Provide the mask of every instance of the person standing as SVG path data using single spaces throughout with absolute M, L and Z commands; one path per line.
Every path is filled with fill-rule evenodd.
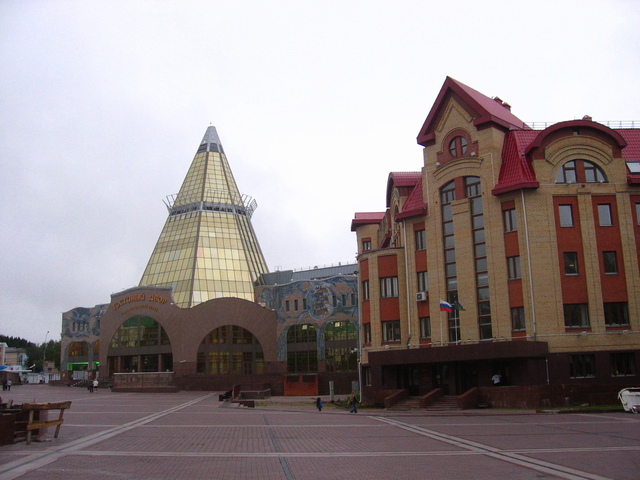
M 358 401 L 357 394 L 354 392 L 353 391 L 350 397 L 349 402 L 352 406 L 352 408 L 350 411 L 350 413 L 358 413 L 357 408 Z
M 7 381 L 7 390 L 10 391 L 12 383 L 12 382 L 9 378 Z
M 502 378 L 500 374 L 498 373 L 497 373 L 492 377 L 493 385 L 496 386 L 500 386 L 502 382 Z
M 316 406 L 319 412 L 323 411 L 322 410 L 323 405 L 322 401 L 320 397 L 319 396 L 316 400 Z
M 98 388 L 99 383 L 97 379 L 96 378 L 93 382 L 93 391 L 96 392 Z

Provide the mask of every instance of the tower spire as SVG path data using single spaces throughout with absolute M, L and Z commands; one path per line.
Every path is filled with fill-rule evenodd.
M 254 301 L 254 283 L 262 273 L 269 272 L 250 220 L 258 204 L 250 196 L 240 194 L 215 127 L 209 125 L 178 193 L 167 197 L 166 205 L 169 215 L 139 285 L 172 286 L 175 302 L 182 307 L 190 307 L 214 298 L 227 297 L 237 297 Z

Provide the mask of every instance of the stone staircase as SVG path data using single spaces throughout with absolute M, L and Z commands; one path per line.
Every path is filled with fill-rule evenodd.
M 406 411 L 409 410 L 418 410 L 424 412 L 442 412 L 455 411 L 459 410 L 457 403 L 457 396 L 450 395 L 448 396 L 443 396 L 425 408 L 420 408 L 420 397 L 409 397 L 399 402 L 389 409 L 390 410 Z

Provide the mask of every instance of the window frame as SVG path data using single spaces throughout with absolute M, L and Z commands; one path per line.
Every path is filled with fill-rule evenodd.
M 383 343 L 387 343 L 400 342 L 401 340 L 400 320 L 390 320 L 381 322 L 382 332 L 382 339 Z
M 563 252 L 564 272 L 565 276 L 579 276 L 578 254 L 577 252 Z M 575 268 L 571 269 L 570 267 L 573 262 Z M 567 258 L 571 256 L 574 258 Z
M 598 222 L 599 226 L 603 227 L 607 227 L 614 226 L 613 222 L 612 209 L 611 204 L 607 203 L 597 204 L 598 218 Z
M 511 324 L 512 332 L 517 332 L 526 331 L 526 323 L 525 310 L 523 305 L 518 307 L 511 307 Z
M 422 251 L 426 250 L 426 232 L 425 228 L 420 230 L 416 230 L 414 233 L 415 245 L 415 251 Z
M 629 319 L 628 302 L 603 302 L 604 318 L 606 327 L 620 327 L 624 326 L 626 327 L 630 326 Z M 622 318 L 622 324 L 615 320 Z
M 509 281 L 518 280 L 522 278 L 520 257 L 519 255 L 515 256 L 507 257 L 507 265 L 508 279 Z
M 575 226 L 573 214 L 573 204 L 559 204 L 558 207 L 559 223 L 561 228 L 570 228 Z
M 516 208 L 512 208 L 503 210 L 503 223 L 504 233 L 509 233 L 518 231 L 518 225 L 516 212 Z
M 617 257 L 617 251 L 603 251 L 602 254 L 603 267 L 603 271 L 605 275 L 615 275 L 619 274 L 619 271 Z
M 431 327 L 430 316 L 422 316 L 424 317 L 419 317 L 420 335 L 421 340 L 422 339 L 426 339 L 431 338 L 432 333 L 431 331 Z
M 563 304 L 563 314 L 565 329 L 581 329 L 590 328 L 589 308 L 587 303 L 577 303 L 573 304 Z
M 398 280 L 398 276 L 392 276 L 388 277 L 380 277 L 380 298 L 397 298 L 399 295 Z

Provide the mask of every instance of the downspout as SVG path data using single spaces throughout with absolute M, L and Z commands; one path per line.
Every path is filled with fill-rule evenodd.
M 535 304 L 533 282 L 532 264 L 531 259 L 530 241 L 528 229 L 528 225 L 526 205 L 524 197 L 524 189 L 521 189 L 521 199 L 523 212 L 525 231 L 525 235 L 527 254 L 529 276 L 530 294 L 533 329 L 532 336 L 535 342 L 537 339 L 537 322 L 535 310 Z
M 411 300 L 409 292 L 410 288 L 409 277 L 408 254 L 407 250 L 408 236 L 407 238 L 406 220 L 403 220 L 404 238 L 404 242 L 405 270 L 406 291 L 407 303 L 407 312 L 408 330 L 407 347 L 409 347 L 412 335 L 410 306 L 411 308 Z

